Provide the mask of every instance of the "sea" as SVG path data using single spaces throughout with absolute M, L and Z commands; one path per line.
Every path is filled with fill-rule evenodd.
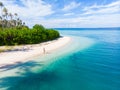
M 56 28 L 61 34 L 61 36 L 66 36 L 71 37 L 71 42 L 67 45 L 64 46 L 57 50 L 52 52 L 48 52 L 45 56 L 38 56 L 34 58 L 32 58 L 30 62 L 20 63 L 16 65 L 14 65 L 2 68 L 3 71 L 0 72 L 7 72 L 8 76 L 2 77 L 0 77 L 0 90 L 120 90 L 120 28 Z M 46 60 L 43 62 L 44 58 Z M 14 73 L 16 75 L 13 75 L 13 71 Z

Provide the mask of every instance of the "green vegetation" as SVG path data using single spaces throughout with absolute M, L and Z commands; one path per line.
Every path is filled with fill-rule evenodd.
M 35 24 L 31 30 L 30 28 L 26 26 L 24 22 L 18 18 L 16 17 L 18 16 L 16 12 L 13 16 L 10 12 L 8 15 L 8 10 L 4 7 L 3 9 L 4 4 L 3 6 L 2 2 L 0 2 L 0 6 L 2 10 L 0 11 L 2 11 L 1 15 L 3 16 L 0 16 L 0 46 L 5 45 L 13 45 L 28 44 L 34 44 L 47 41 L 55 39 L 59 37 L 60 36 L 58 31 L 51 29 L 47 29 L 41 25 L 36 24 L 36 26 Z
M 0 29 L 4 30 L 4 28 L 18 27 L 25 26 L 25 22 L 24 22 L 19 18 L 17 13 L 11 14 L 13 13 L 8 12 L 8 9 L 5 7 L 4 6 L 2 2 L 0 2 L 1 11 L 0 12 Z
M 42 26 L 43 25 L 37 25 L 37 24 L 31 29 L 30 29 L 27 27 L 26 26 L 18 28 L 7 28 L 4 30 L 0 30 L 0 45 L 12 45 L 27 44 L 34 44 L 46 41 L 52 40 L 58 38 L 60 36 L 58 31 L 51 29 L 47 29 Z

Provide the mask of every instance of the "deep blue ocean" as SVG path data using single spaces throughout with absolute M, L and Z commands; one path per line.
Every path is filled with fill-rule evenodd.
M 85 42 L 79 42 L 79 37 L 86 37 L 91 39 L 95 41 L 95 44 L 94 44 L 87 48 L 80 51 L 78 46 L 76 51 L 72 50 L 72 53 L 69 52 L 69 53 L 63 56 L 60 56 L 56 57 L 54 61 L 49 64 L 46 68 L 39 72 L 39 68 L 37 73 L 33 73 L 28 69 L 29 67 L 24 70 L 26 71 L 20 75 L 22 76 L 16 77 L 10 77 L 0 79 L 3 80 L 4 84 L 1 84 L 0 87 L 8 87 L 8 89 L 6 90 L 120 90 L 120 28 L 104 29 L 99 28 L 95 29 L 78 29 L 74 28 L 74 29 L 67 28 L 61 29 L 56 29 L 60 31 L 61 35 L 65 36 L 76 37 L 77 41 L 70 44 L 74 46 L 75 42 L 80 44 Z M 33 67 L 37 64 L 35 64 L 29 65 Z M 10 83 L 6 85 L 7 82 L 12 82 Z M 62 50 L 61 52 L 58 53 L 62 53 Z M 69 47 L 66 48 L 69 49 Z

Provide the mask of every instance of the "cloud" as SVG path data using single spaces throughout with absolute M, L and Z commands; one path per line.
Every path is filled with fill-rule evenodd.
M 110 14 L 120 12 L 120 1 L 115 1 L 117 2 L 113 2 L 109 4 L 105 5 L 101 5 L 93 4 L 95 5 L 85 7 L 83 10 L 85 13 L 83 13 L 83 15 L 94 14 Z
M 42 24 L 48 27 L 68 27 L 66 28 L 71 27 L 115 27 L 119 26 L 120 21 L 119 16 L 120 18 L 120 14 L 112 14 L 110 15 L 99 15 L 101 16 L 96 15 L 84 17 L 80 17 L 68 18 L 61 19 L 43 20 L 41 22 Z M 37 22 L 39 23 L 39 20 L 34 21 Z
M 47 20 L 47 21 L 45 20 L 40 22 L 42 23 L 48 27 L 119 27 L 120 25 L 120 1 L 115 1 L 117 2 L 113 2 L 105 5 L 100 5 L 94 4 L 88 7 L 83 8 L 83 11 L 86 11 L 81 14 L 77 14 L 77 16 L 75 16 L 72 18 L 66 18 L 52 19 L 52 21 L 50 25 L 49 24 L 51 20 Z M 75 12 L 74 14 L 72 13 L 65 13 L 64 16 L 68 16 L 72 14 L 73 14 L 74 16 Z
M 16 0 L 9 0 L 11 1 L 6 0 L 2 1 L 0 0 L 0 1 L 4 3 L 7 8 L 8 8 L 9 12 L 15 13 L 19 13 L 17 14 L 24 18 L 31 18 L 38 17 L 42 17 L 53 14 L 55 12 L 52 10 L 52 6 L 50 4 L 46 4 L 43 0 L 20 0 L 18 5 L 16 2 Z
M 68 11 L 76 8 L 80 6 L 82 4 L 80 3 L 72 2 L 70 4 L 63 6 L 65 7 L 61 10 L 65 11 Z
M 67 16 L 74 15 L 74 13 L 65 13 L 64 16 Z
M 0 1 L 4 3 L 7 8 L 8 8 L 9 12 L 15 13 L 16 12 L 26 23 L 28 25 L 31 27 L 35 24 L 38 23 L 38 24 L 42 24 L 46 27 L 54 28 L 55 27 L 119 27 L 120 25 L 120 18 L 119 20 L 120 14 L 120 1 L 118 0 L 108 4 L 102 4 L 100 2 L 98 6 L 98 4 L 94 4 L 90 6 L 85 6 L 85 4 L 81 3 L 82 2 L 76 3 L 75 1 L 68 4 L 69 5 L 64 5 L 64 7 L 61 12 L 61 7 L 55 7 L 55 5 L 56 3 L 53 4 L 51 6 L 50 4 L 45 2 L 45 0 L 19 0 L 19 3 L 18 0 L 0 0 Z M 78 9 L 78 7 L 80 8 L 81 6 L 81 9 Z M 62 2 L 62 1 L 63 0 L 59 1 Z M 58 5 L 56 5 L 56 6 L 60 6 Z M 74 10 L 75 9 L 77 10 Z

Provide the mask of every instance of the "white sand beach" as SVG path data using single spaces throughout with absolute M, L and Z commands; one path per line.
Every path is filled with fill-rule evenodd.
M 8 64 L 13 64 L 20 61 L 20 62 L 24 62 L 28 60 L 30 60 L 28 59 L 39 55 L 43 55 L 53 51 L 54 50 L 55 50 L 62 47 L 68 43 L 70 42 L 71 38 L 69 37 L 62 37 L 60 38 L 59 38 L 56 40 L 46 42 L 38 44 L 30 45 L 15 46 L 14 45 L 13 50 L 0 53 L 0 67 Z M 2 45 L 0 48 L 3 48 Z

